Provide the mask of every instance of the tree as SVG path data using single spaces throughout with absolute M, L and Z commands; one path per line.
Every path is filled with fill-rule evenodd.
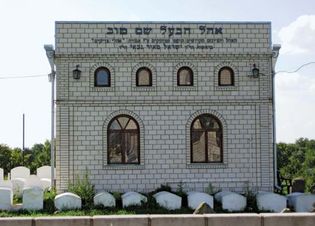
M 11 150 L 7 145 L 1 144 L 0 145 L 0 169 L 1 167 L 4 171 L 4 174 L 8 174 L 6 173 L 10 172 L 11 168 L 10 163 Z

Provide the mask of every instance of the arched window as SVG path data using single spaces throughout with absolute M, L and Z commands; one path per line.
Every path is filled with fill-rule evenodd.
M 108 147 L 107 149 L 108 153 L 108 164 L 140 164 L 140 135 L 139 126 L 137 122 L 131 117 L 127 115 L 119 115 L 111 120 L 108 126 L 108 143 L 107 141 Z
M 195 119 L 192 123 L 191 128 L 191 162 L 195 163 L 223 162 L 223 144 L 222 146 L 223 140 L 222 127 L 221 123 L 215 116 L 208 114 L 202 114 Z
M 94 75 L 94 83 L 96 87 L 109 87 L 111 86 L 111 82 L 110 73 L 109 69 L 105 67 L 100 67 L 96 69 Z
M 193 86 L 193 73 L 192 69 L 186 66 L 179 68 L 179 70 L 177 72 L 177 85 L 180 86 Z
M 152 86 L 152 73 L 150 69 L 146 67 L 142 67 L 138 69 L 136 73 L 136 86 Z
M 219 79 L 218 77 L 219 86 L 233 86 L 234 84 L 234 70 L 233 72 L 232 68 L 228 67 L 222 67 L 219 71 L 219 76 L 218 74 Z

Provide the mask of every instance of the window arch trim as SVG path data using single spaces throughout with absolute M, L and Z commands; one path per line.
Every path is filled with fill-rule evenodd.
M 109 69 L 107 67 L 101 66 L 102 67 L 98 67 L 94 72 L 94 86 L 97 87 L 111 87 L 111 73 Z M 99 85 L 97 81 L 98 81 L 98 72 L 102 71 L 100 70 L 103 70 L 107 72 L 108 78 L 108 84 L 106 85 Z
M 235 84 L 235 75 L 234 71 L 231 67 L 227 66 L 222 66 L 224 67 L 221 67 L 218 73 L 218 85 L 221 86 L 234 86 Z M 222 84 L 221 79 L 223 69 L 224 70 L 228 70 L 230 72 L 230 76 L 231 82 L 230 84 Z
M 136 72 L 136 86 L 139 87 L 151 87 L 152 85 L 152 71 L 149 67 L 143 66 L 139 68 L 138 68 Z M 140 85 L 139 82 L 140 71 L 142 70 L 146 70 L 149 74 L 149 84 L 147 85 Z
M 180 67 L 177 71 L 177 86 L 194 86 L 194 74 L 193 69 L 188 66 L 184 66 Z M 189 73 L 190 84 L 181 84 L 180 81 L 180 74 L 182 70 L 187 70 Z

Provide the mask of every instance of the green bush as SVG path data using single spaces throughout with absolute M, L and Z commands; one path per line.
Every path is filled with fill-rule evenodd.
M 89 179 L 88 174 L 87 172 L 83 175 L 82 180 L 78 175 L 74 183 L 69 182 L 68 189 L 68 191 L 76 194 L 81 197 L 82 201 L 82 208 L 85 209 L 89 209 L 93 208 L 93 199 L 95 194 L 94 185 L 92 185 Z
M 43 208 L 45 212 L 52 213 L 54 213 L 55 209 L 54 202 L 55 197 L 57 194 L 55 188 L 53 188 L 50 190 L 46 189 L 44 192 L 44 208 Z

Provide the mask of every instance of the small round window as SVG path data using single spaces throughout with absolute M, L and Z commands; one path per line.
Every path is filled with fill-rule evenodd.
M 234 84 L 234 74 L 233 70 L 229 67 L 224 67 L 220 69 L 219 73 L 219 77 L 218 82 L 219 80 L 219 86 L 233 86 Z
M 138 69 L 136 73 L 136 86 L 152 86 L 152 73 L 150 69 L 146 67 L 142 67 Z
M 103 67 L 99 67 L 95 72 L 95 86 L 98 87 L 110 87 L 110 72 L 107 68 Z
M 193 71 L 188 67 L 182 67 L 178 70 L 177 75 L 177 85 L 180 86 L 193 86 Z

